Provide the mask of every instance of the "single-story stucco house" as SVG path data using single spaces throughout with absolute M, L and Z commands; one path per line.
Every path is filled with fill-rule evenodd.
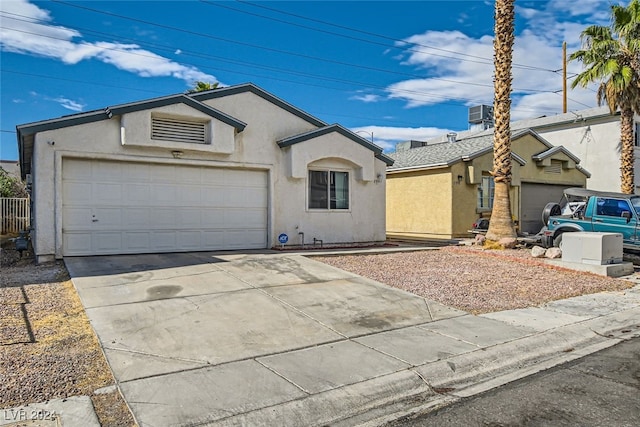
M 469 231 L 474 221 L 480 217 L 490 218 L 493 201 L 493 179 L 489 172 L 492 168 L 493 156 L 493 133 L 458 140 L 455 134 L 450 134 L 448 142 L 427 143 L 416 141 L 401 144 L 396 152 L 388 154 L 396 162 L 387 168 L 387 233 L 388 237 L 411 238 L 453 238 L 469 236 Z M 541 215 L 545 205 L 550 201 L 559 201 L 566 187 L 584 187 L 589 173 L 579 165 L 580 160 L 562 146 L 553 146 L 534 131 L 526 129 L 512 133 L 512 171 L 511 208 L 518 231 L 535 234 L 543 227 Z
M 379 147 L 337 124 L 329 125 L 251 83 L 202 92 L 174 95 L 114 106 L 99 110 L 17 126 L 21 175 L 32 183 L 33 215 L 32 243 L 38 262 L 69 256 L 267 248 L 281 245 L 279 235 L 286 234 L 290 245 L 320 241 L 326 244 L 383 242 L 385 238 L 385 168 L 394 162 Z
M 603 106 L 554 115 L 531 118 L 511 122 L 510 127 L 512 131 L 531 129 L 553 145 L 563 146 L 581 160 L 581 165 L 592 173 L 586 183 L 586 188 L 601 191 L 619 192 L 621 188 L 620 159 L 620 113 L 610 114 L 608 106 Z M 640 186 L 640 129 L 640 116 L 635 115 L 634 120 L 635 146 L 635 180 L 636 194 Z M 482 130 L 475 129 L 471 123 L 472 129 L 458 132 L 458 138 L 463 139 L 473 136 L 480 136 L 494 133 L 492 129 Z M 429 140 L 428 143 L 442 142 L 446 141 L 446 134 Z

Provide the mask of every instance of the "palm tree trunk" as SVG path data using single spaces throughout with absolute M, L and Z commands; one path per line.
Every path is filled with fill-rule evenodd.
M 513 225 L 509 192 L 512 176 L 511 150 L 510 111 L 511 101 L 510 97 L 512 77 L 512 54 L 514 39 L 514 0 L 495 0 L 495 28 L 494 51 L 495 80 L 494 111 L 495 130 L 494 135 L 494 153 L 492 174 L 494 178 L 495 186 L 494 201 L 489 229 L 486 235 L 487 239 L 497 241 L 503 238 L 515 238 L 516 234 Z
M 621 157 L 620 161 L 621 179 L 621 192 L 627 194 L 634 194 L 635 190 L 634 175 L 634 149 L 633 118 L 634 114 L 632 108 L 624 108 L 621 112 Z

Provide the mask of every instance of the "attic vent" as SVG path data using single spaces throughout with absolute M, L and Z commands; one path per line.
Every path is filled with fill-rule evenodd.
M 550 166 L 548 166 L 544 167 L 544 173 L 551 174 L 561 174 L 562 168 L 562 163 L 563 162 L 559 161 L 552 160 Z
M 153 139 L 178 142 L 204 144 L 206 143 L 206 122 L 189 121 L 162 117 L 152 117 L 151 138 Z

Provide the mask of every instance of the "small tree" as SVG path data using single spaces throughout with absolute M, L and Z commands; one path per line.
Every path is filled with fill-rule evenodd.
M 26 189 L 26 187 L 22 181 L 8 173 L 7 171 L 0 167 L 0 197 L 7 198 L 24 198 L 28 196 Z
M 213 90 L 217 88 L 219 84 L 218 82 L 213 83 L 200 81 L 196 81 L 194 87 L 194 88 L 188 90 L 188 93 L 194 93 L 206 91 L 211 90 Z

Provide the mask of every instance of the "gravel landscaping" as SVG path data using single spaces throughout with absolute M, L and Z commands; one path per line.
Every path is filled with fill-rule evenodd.
M 131 426 L 135 424 L 126 404 L 116 389 L 103 388 L 116 384 L 63 263 L 59 261 L 35 265 L 30 254 L 24 254 L 22 258 L 13 250 L 3 248 L 0 252 L 0 362 L 0 410 L 28 404 L 81 395 L 90 396 L 102 426 Z
M 26 404 L 79 395 L 90 395 L 102 426 L 133 426 L 134 421 L 123 399 L 115 387 L 113 377 L 63 263 L 57 262 L 35 265 L 29 253 L 21 257 L 15 251 L 4 249 L 0 252 L 0 315 L 3 320 L 0 327 L 0 410 Z M 531 257 L 529 249 L 487 250 L 475 247 L 446 247 L 435 250 L 365 255 L 313 256 L 317 260 L 456 308 L 476 314 L 538 305 L 553 300 L 602 291 L 620 291 L 632 287 L 635 283 L 549 266 L 545 261 Z
M 551 266 L 542 259 L 532 258 L 530 249 L 486 250 L 476 246 L 468 247 L 450 246 L 435 250 L 365 255 L 348 255 L 312 257 L 316 260 L 410 292 L 428 299 L 475 314 L 536 306 L 554 300 L 604 291 L 619 291 L 635 286 L 630 281 L 605 277 Z

